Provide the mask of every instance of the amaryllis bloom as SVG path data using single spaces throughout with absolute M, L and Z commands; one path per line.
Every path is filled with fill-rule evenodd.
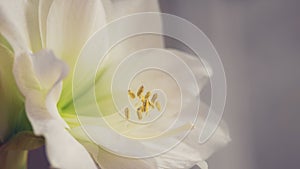
M 81 117 L 86 123 L 80 123 L 77 118 L 72 98 L 84 99 L 85 95 L 72 96 L 72 77 L 77 59 L 85 43 L 95 32 L 109 22 L 122 16 L 139 12 L 158 11 L 158 3 L 154 0 L 143 0 L 137 1 L 127 0 L 15 0 L 1 0 L 0 5 L 0 144 L 0 168 L 23 168 L 26 163 L 26 152 L 45 144 L 48 159 L 52 168 L 75 169 L 93 169 L 97 168 L 120 169 L 190 168 L 196 164 L 203 168 L 207 168 L 205 161 L 215 150 L 227 144 L 230 139 L 227 129 L 222 123 L 211 138 L 207 142 L 202 144 L 198 143 L 198 136 L 204 120 L 203 115 L 198 117 L 196 124 L 184 124 L 180 127 L 167 133 L 157 139 L 163 139 L 167 141 L 176 140 L 176 134 L 192 129 L 188 136 L 172 149 L 155 157 L 139 159 L 123 157 L 106 151 L 100 145 L 92 142 L 82 129 L 82 125 L 86 125 L 100 132 L 106 132 L 105 127 L 97 125 L 97 120 L 90 116 Z M 164 48 L 162 37 L 150 35 L 129 39 L 109 53 L 108 57 L 115 58 L 110 61 L 105 62 L 104 67 L 100 68 L 98 74 L 99 80 L 96 81 L 97 99 L 104 118 L 109 120 L 119 131 L 129 135 L 133 133 L 142 135 L 146 132 L 151 134 L 153 128 L 159 129 L 165 126 L 157 123 L 144 125 L 130 124 L 114 110 L 111 99 L 112 94 L 109 88 L 111 82 L 112 72 L 116 65 L 115 60 L 121 60 L 120 56 L 125 56 L 139 49 L 154 48 Z M 199 67 L 198 60 L 188 54 L 174 50 L 165 49 L 176 54 L 190 67 L 197 78 L 200 90 L 189 89 L 189 81 L 183 90 L 190 93 L 191 102 L 198 96 L 208 77 L 204 67 Z M 166 85 L 171 80 L 156 73 L 150 73 L 138 80 L 144 84 L 166 84 L 161 86 L 164 91 L 175 96 L 178 92 L 174 87 Z M 164 106 L 166 113 L 164 117 L 166 123 L 176 118 L 173 107 L 177 102 L 178 97 L 167 98 L 170 103 Z M 108 132 L 103 139 L 99 137 L 103 144 L 108 144 L 112 140 L 116 139 Z M 140 96 L 142 103 L 151 104 L 150 95 L 145 94 Z M 206 112 L 206 106 L 201 102 L 199 112 Z M 171 62 L 168 66 L 175 71 L 179 66 Z M 91 111 L 87 100 L 86 107 L 81 108 L 88 113 Z M 127 144 L 120 142 L 123 150 L 131 148 Z M 152 145 L 151 149 L 158 149 L 160 145 Z M 145 105 L 144 113 L 151 109 Z M 189 106 L 190 102 L 186 102 L 181 106 Z M 143 145 L 137 141 L 137 146 L 143 147 Z M 89 90 L 82 82 L 85 90 Z M 155 105 L 158 110 L 162 107 Z

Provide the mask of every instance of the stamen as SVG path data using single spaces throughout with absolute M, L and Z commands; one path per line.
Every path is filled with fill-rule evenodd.
M 124 109 L 126 119 L 128 120 L 130 115 L 129 114 L 129 108 L 127 107 L 126 106 L 125 111 Z
M 140 100 L 143 104 L 145 102 L 145 98 L 142 94 L 140 97 Z
M 128 94 L 132 100 L 133 99 L 135 98 L 135 94 L 130 90 L 128 90 Z
M 139 91 L 138 89 L 137 96 L 140 97 L 141 97 L 141 93 L 142 94 L 144 90 L 144 86 L 142 86 L 144 85 L 140 86 Z
M 153 104 L 156 100 L 158 96 L 156 92 L 152 97 L 151 101 Z
M 149 101 L 147 100 L 146 99 L 143 105 L 144 110 L 143 108 L 144 113 L 145 112 L 148 112 L 149 110 Z
M 142 107 L 139 107 L 137 110 L 137 115 L 139 120 L 142 120 Z
M 150 97 L 151 93 L 152 92 L 148 91 L 145 96 L 145 99 L 148 99 Z

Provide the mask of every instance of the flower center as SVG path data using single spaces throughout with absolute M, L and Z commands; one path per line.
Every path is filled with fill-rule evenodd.
M 142 85 L 136 90 L 129 89 L 128 92 L 128 97 L 130 101 L 130 106 L 124 108 L 124 115 L 127 120 L 138 123 L 148 123 L 153 121 L 157 119 L 162 113 L 166 104 L 166 102 L 165 95 L 163 91 L 158 89 L 155 89 L 151 91 L 146 91 L 144 85 Z

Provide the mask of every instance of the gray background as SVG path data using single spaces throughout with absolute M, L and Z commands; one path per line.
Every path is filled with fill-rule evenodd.
M 185 18 L 195 24 L 210 38 L 220 54 L 226 71 L 228 87 L 227 103 L 224 118 L 228 123 L 231 133 L 232 141 L 229 146 L 218 152 L 209 160 L 209 169 L 300 169 L 300 113 L 299 109 L 300 101 L 300 32 L 300 0 L 161 0 L 161 7 L 163 12 L 170 13 Z M 177 47 L 172 42 L 168 45 Z
M 226 71 L 228 86 L 228 97 L 224 117 L 230 128 L 232 140 L 231 144 L 215 154 L 209 161 L 210 169 L 298 169 L 300 165 L 300 113 L 299 109 L 300 99 L 300 56 L 300 9 L 300 0 L 160 0 L 162 12 L 174 14 L 187 19 L 199 27 L 210 38 L 220 54 Z M 31 153 L 29 160 L 29 168 L 47 168 L 48 164 L 44 155 L 44 149 L 38 149 Z M 168 42 L 169 46 L 176 47 L 176 44 Z

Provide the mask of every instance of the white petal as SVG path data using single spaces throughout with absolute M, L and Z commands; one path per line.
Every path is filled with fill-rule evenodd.
M 52 52 L 44 50 L 34 54 L 25 53 L 15 58 L 14 69 L 14 73 L 17 84 L 19 88 L 25 97 L 25 105 L 27 116 L 31 123 L 35 134 L 44 136 L 46 139 L 46 147 L 48 158 L 52 166 L 56 168 L 73 169 L 90 168 L 92 169 L 96 167 L 88 153 L 65 129 L 67 126 L 64 121 L 60 116 L 56 107 L 56 105 L 60 95 L 62 84 L 62 79 L 67 75 L 67 68 L 65 64 L 54 56 Z
M 90 169 L 96 169 L 96 166 L 93 161 L 86 149 L 71 136 L 69 132 L 57 124 L 56 122 L 48 121 L 47 124 L 47 128 L 44 134 L 44 136 L 46 140 L 46 152 L 52 167 L 54 168 L 73 169 L 81 169 L 85 168 Z
M 113 76 L 113 72 L 117 67 L 122 59 L 136 51 L 151 48 L 164 48 L 164 41 L 162 36 L 156 35 L 146 34 L 142 34 L 144 35 L 135 36 L 127 38 L 123 40 L 114 46 L 109 52 L 105 61 L 104 65 L 110 65 L 108 66 L 104 66 L 100 68 L 99 72 L 105 71 L 105 74 L 101 75 L 99 79 L 97 88 L 102 88 L 101 85 L 103 82 L 107 82 L 107 80 Z M 102 0 L 108 21 L 111 21 L 119 19 L 123 17 L 137 13 L 148 12 L 159 12 L 159 7 L 157 0 L 141 0 L 137 1 L 133 0 Z M 136 22 L 136 25 L 128 25 L 128 27 L 123 29 L 131 29 L 135 27 L 139 27 L 142 23 Z M 159 20 L 155 22 L 161 24 L 154 25 L 162 31 L 162 22 L 160 17 Z M 112 34 L 108 35 L 109 38 L 115 39 L 116 34 L 113 31 Z M 105 95 L 108 93 L 103 93 L 101 94 Z M 101 98 L 101 96 L 98 97 Z
M 25 4 L 25 18 L 26 28 L 29 40 L 30 46 L 31 51 L 34 53 L 42 49 L 42 45 L 41 40 L 39 25 L 39 5 L 40 1 L 38 0 L 27 0 Z
M 26 35 L 27 35 L 25 23 L 24 12 L 24 8 L 25 4 L 24 2 L 20 2 L 16 0 L 5 0 L 0 2 L 0 32 L 8 41 L 13 48 L 15 53 L 19 53 L 25 50 L 29 45 Z
M 204 87 L 209 79 L 210 75 L 211 77 L 213 73 L 211 69 L 207 64 L 205 60 L 201 60 L 196 56 L 191 55 L 185 52 L 180 51 L 175 49 L 167 48 L 168 50 L 169 51 L 173 53 L 185 62 L 195 75 L 196 78 L 199 86 L 200 90 Z M 173 66 L 176 67 L 176 65 Z M 204 67 L 207 66 L 209 67 Z
M 208 163 L 207 165 L 206 161 L 202 161 L 200 162 L 196 165 L 202 169 L 208 169 Z
M 99 149 L 99 154 L 98 152 L 97 162 L 99 162 L 100 167 L 102 167 L 104 169 L 143 169 L 141 168 L 150 169 L 157 169 L 155 161 L 152 159 L 134 159 L 123 157 L 118 156 L 114 154 L 112 154 L 100 148 Z
M 102 0 L 104 5 L 105 13 L 106 11 L 107 20 L 110 21 L 114 20 L 130 15 L 138 13 L 149 12 L 159 12 L 159 5 L 157 0 L 141 0 L 137 1 L 133 0 Z M 148 48 L 160 48 L 164 47 L 163 36 L 145 34 L 139 36 L 131 37 L 124 40 L 115 46 L 110 52 L 110 56 L 109 56 L 111 60 L 122 58 L 138 50 Z M 161 19 L 154 23 L 160 23 L 155 26 L 162 30 L 162 23 L 161 18 L 158 19 Z M 139 27 L 142 23 L 135 25 L 129 25 L 132 27 Z M 114 34 L 108 36 L 113 38 Z M 125 29 L 130 29 L 129 27 Z
M 119 156 L 111 153 L 107 151 L 93 143 L 88 138 L 81 128 L 82 127 L 78 127 L 71 130 L 72 135 L 79 139 L 79 140 L 86 148 L 91 154 L 92 155 L 94 159 L 101 168 L 102 169 L 155 169 L 157 168 L 156 163 L 154 159 L 136 159 L 125 157 Z M 108 139 L 112 139 L 108 135 L 107 137 Z M 123 146 L 123 148 L 129 148 L 124 146 Z M 132 147 L 135 148 L 134 144 Z
M 57 56 L 66 62 L 69 66 L 71 71 L 70 74 L 73 74 L 73 68 L 74 66 L 80 51 L 85 43 L 88 39 L 99 27 L 104 25 L 106 21 L 103 7 L 101 1 L 97 0 L 67 0 L 69 1 L 54 0 L 49 10 L 49 13 L 47 18 L 46 37 L 46 48 L 52 49 Z M 68 76 L 64 81 L 64 85 L 62 93 L 62 101 L 59 106 L 63 107 L 70 102 L 72 102 L 72 92 L 70 88 L 72 84 L 72 76 Z
M 105 8 L 104 7 L 106 14 L 108 22 L 109 21 L 115 20 L 125 16 L 131 15 L 136 13 L 151 12 L 160 12 L 158 0 L 141 0 L 137 1 L 133 0 L 102 0 Z M 144 35 L 128 38 L 113 48 L 116 48 L 111 51 L 112 56 L 113 55 L 120 55 L 124 57 L 133 52 L 140 49 L 155 47 L 159 48 L 164 47 L 164 43 L 163 38 L 162 36 L 152 35 L 147 34 L 149 35 Z M 162 21 L 160 24 L 156 25 L 156 27 L 161 29 L 162 31 Z M 137 25 L 131 25 L 132 27 L 139 26 L 141 25 L 137 23 Z M 123 47 L 126 50 L 122 50 Z M 155 23 L 159 23 L 159 20 L 158 22 Z
M 46 47 L 53 50 L 56 55 L 64 60 L 68 63 L 70 67 L 73 67 L 79 53 L 84 44 L 89 37 L 95 30 L 95 22 L 101 22 L 102 26 L 105 24 L 105 15 L 103 7 L 101 1 L 97 0 L 88 0 L 84 1 L 80 0 L 70 0 L 68 1 L 54 0 L 50 8 L 47 20 L 47 24 Z
M 204 161 L 216 151 L 226 145 L 230 140 L 229 134 L 226 125 L 222 122 L 212 137 L 204 144 L 199 144 L 198 139 L 199 135 L 204 123 L 205 115 L 209 109 L 203 104 L 201 104 L 199 112 L 200 114 L 193 130 L 188 135 L 186 138 L 180 141 L 177 135 L 183 132 L 188 132 L 189 128 L 182 130 L 176 130 L 171 134 L 160 137 L 157 139 L 156 143 L 152 142 L 148 142 L 143 143 L 136 140 L 125 142 L 111 134 L 108 130 L 104 130 L 104 126 L 99 125 L 100 118 L 80 117 L 81 121 L 81 124 L 88 124 L 93 126 L 85 126 L 88 132 L 100 133 L 106 137 L 97 138 L 97 134 L 91 134 L 94 141 L 101 145 L 109 146 L 116 141 L 121 150 L 122 148 L 122 152 L 135 150 L 138 151 L 148 151 L 155 152 L 163 150 L 167 150 L 163 147 L 171 148 L 170 145 L 176 143 L 180 143 L 169 151 L 158 156 L 153 159 L 146 159 L 148 160 L 154 160 L 158 168 L 165 169 L 171 169 L 175 168 L 182 169 L 188 169 L 197 164 L 202 165 L 201 167 L 205 167 L 206 162 Z M 159 132 L 161 124 L 143 126 L 131 124 L 123 120 L 117 115 L 111 115 L 106 117 L 111 121 L 111 125 L 117 128 L 119 132 L 129 130 L 133 130 L 134 134 L 151 133 L 152 128 L 156 128 Z M 76 127 L 72 129 L 72 135 L 84 142 L 91 142 L 84 132 L 82 131 L 81 127 Z M 94 154 L 98 154 L 97 157 L 102 155 L 97 152 L 92 152 L 96 148 L 88 150 Z M 99 159 L 96 161 L 101 164 L 108 161 Z M 158 144 L 163 143 L 165 144 Z
M 141 0 L 137 1 L 133 0 L 102 0 L 105 7 L 105 11 L 107 15 L 108 20 L 112 20 L 117 18 L 135 13 L 144 12 L 159 12 L 159 5 L 157 0 Z
M 47 20 L 50 8 L 52 4 L 53 0 L 40 0 L 38 12 L 39 14 L 39 22 L 40 34 L 42 43 L 42 47 L 45 48 L 46 48 L 46 42 L 47 26 Z
M 34 52 L 40 50 L 42 46 L 41 44 L 41 40 L 39 26 L 38 14 L 39 0 L 17 1 L 18 0 L 6 1 L 7 0 L 1 2 L 1 12 L 0 16 L 1 24 L 0 29 L 1 33 L 5 36 L 13 47 L 16 53 L 20 52 L 30 50 Z
M 174 168 L 187 169 L 192 167 L 200 162 L 202 162 L 212 155 L 215 151 L 228 144 L 230 140 L 229 133 L 226 125 L 222 122 L 210 139 L 206 142 L 201 145 L 198 141 L 199 135 L 204 123 L 203 112 L 207 112 L 207 108 L 203 103 L 200 108 L 201 113 L 198 119 L 195 127 L 183 141 L 174 148 L 168 152 L 156 158 L 159 167 L 161 168 L 170 169 Z M 166 138 L 169 139 L 177 139 L 173 137 L 174 138 Z
M 140 1 L 132 0 L 102 0 L 105 8 L 107 18 L 108 22 L 119 18 L 138 13 L 149 12 L 160 12 L 158 0 L 138 0 Z M 120 45 L 115 46 L 111 53 L 119 53 L 116 51 L 120 50 L 120 52 L 126 52 L 124 53 L 120 53 L 123 58 L 132 52 L 141 49 L 155 47 L 159 48 L 164 47 L 164 43 L 163 38 L 162 36 L 152 35 L 147 34 L 149 35 L 144 35 L 128 38 L 124 41 L 119 44 Z M 156 25 L 156 27 L 161 29 L 162 31 L 162 20 L 161 22 L 157 21 L 156 23 L 161 23 Z M 140 26 L 139 22 L 137 25 L 129 25 L 133 27 L 137 26 Z M 121 50 L 123 47 L 126 51 Z
M 160 150 L 164 149 L 163 146 L 169 146 L 169 144 L 180 143 L 175 147 L 169 151 L 158 156 L 150 159 L 144 159 L 146 163 L 150 161 L 155 162 L 156 168 L 163 169 L 188 169 L 196 165 L 201 165 L 202 168 L 206 169 L 207 165 L 205 161 L 214 152 L 228 143 L 230 139 L 226 125 L 222 122 L 214 134 L 206 143 L 202 144 L 198 143 L 198 139 L 204 120 L 203 114 L 207 111 L 207 107 L 202 104 L 200 110 L 201 114 L 198 118 L 195 128 L 189 134 L 186 138 L 179 143 L 180 140 L 176 137 L 176 133 L 175 133 L 169 137 L 162 137 L 157 139 L 157 143 L 159 142 L 164 144 L 156 144 L 152 142 L 146 143 L 139 142 L 138 140 L 132 140 L 132 142 L 124 142 L 117 138 L 116 138 L 108 132 L 99 126 L 97 128 L 97 122 L 100 119 L 95 119 L 87 117 L 81 118 L 83 123 L 88 123 L 96 126 L 86 126 L 90 133 L 94 127 L 95 132 L 105 132 L 105 138 L 101 137 L 102 138 L 100 142 L 98 142 L 96 137 L 92 137 L 97 143 L 101 143 L 107 146 L 113 142 L 117 141 L 119 145 L 123 152 L 131 150 L 142 151 L 150 151 L 157 152 L 154 150 Z M 96 148 L 86 135 L 82 130 L 80 126 L 72 129 L 72 134 L 82 142 L 84 142 L 86 147 L 91 147 L 87 150 L 93 154 L 100 158 L 96 160 L 100 165 L 105 164 L 104 166 L 112 166 L 114 165 L 107 162 L 110 160 L 102 160 L 108 158 L 105 156 L 110 156 L 110 159 L 119 158 L 123 158 L 108 153 L 100 148 L 99 150 L 95 152 Z M 120 121 L 116 120 L 114 124 L 122 126 L 124 129 L 130 124 Z M 149 128 L 153 128 L 154 126 L 149 125 L 148 127 L 139 127 L 140 130 L 144 132 L 150 132 Z M 129 164 L 136 166 L 135 162 L 133 159 Z M 190 129 L 186 129 L 185 131 L 176 131 L 179 132 L 186 132 Z M 166 141 L 160 142 L 161 139 Z

